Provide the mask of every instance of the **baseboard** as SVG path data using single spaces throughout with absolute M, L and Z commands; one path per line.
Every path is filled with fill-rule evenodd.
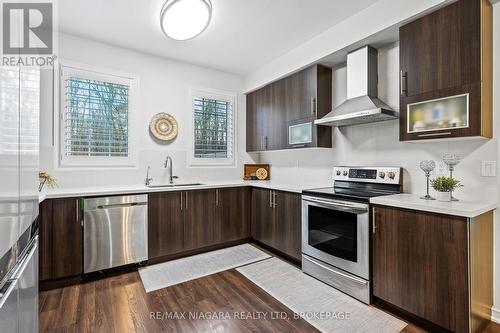
M 500 309 L 492 307 L 491 312 L 491 321 L 498 323 L 500 323 Z

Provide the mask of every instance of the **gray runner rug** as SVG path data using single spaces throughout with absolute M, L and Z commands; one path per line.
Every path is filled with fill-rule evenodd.
M 277 258 L 267 260 L 241 267 L 237 270 L 257 285 L 297 314 L 303 314 L 302 318 L 321 331 L 340 333 L 362 332 L 393 333 L 400 331 L 408 324 L 382 311 L 367 305 L 305 274 L 293 266 Z
M 140 276 L 146 292 L 150 292 L 184 282 L 245 265 L 272 257 L 266 253 L 249 244 L 241 245 L 214 251 L 171 261 L 139 269 Z

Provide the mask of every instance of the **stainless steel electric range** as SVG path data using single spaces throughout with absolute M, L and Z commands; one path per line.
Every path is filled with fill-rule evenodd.
M 370 303 L 370 227 L 369 201 L 371 197 L 401 193 L 402 189 L 402 169 L 394 167 L 334 167 L 333 172 L 334 187 L 330 187 L 306 190 L 302 192 L 302 271 L 366 303 Z

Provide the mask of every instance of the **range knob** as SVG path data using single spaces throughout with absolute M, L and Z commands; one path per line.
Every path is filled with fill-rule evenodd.
M 348 176 L 348 172 L 347 171 L 343 171 L 343 176 L 346 176 L 344 177 Z
M 341 175 L 341 171 L 339 170 L 337 170 L 336 173 L 337 176 L 340 176 Z
M 379 173 L 379 177 L 383 179 L 385 178 L 386 174 L 386 173 L 382 171 L 380 172 Z
M 394 179 L 395 177 L 395 172 L 388 172 L 388 176 L 390 179 Z

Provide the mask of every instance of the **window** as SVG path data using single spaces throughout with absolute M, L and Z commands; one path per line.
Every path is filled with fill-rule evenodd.
M 234 165 L 235 158 L 234 157 L 234 123 L 235 95 L 216 94 L 198 91 L 193 91 L 192 95 L 193 115 L 193 152 L 191 160 L 191 165 Z
M 60 136 L 61 166 L 132 166 L 133 148 L 131 144 L 132 120 L 132 102 L 135 79 L 72 67 L 62 66 L 61 93 L 61 131 Z

